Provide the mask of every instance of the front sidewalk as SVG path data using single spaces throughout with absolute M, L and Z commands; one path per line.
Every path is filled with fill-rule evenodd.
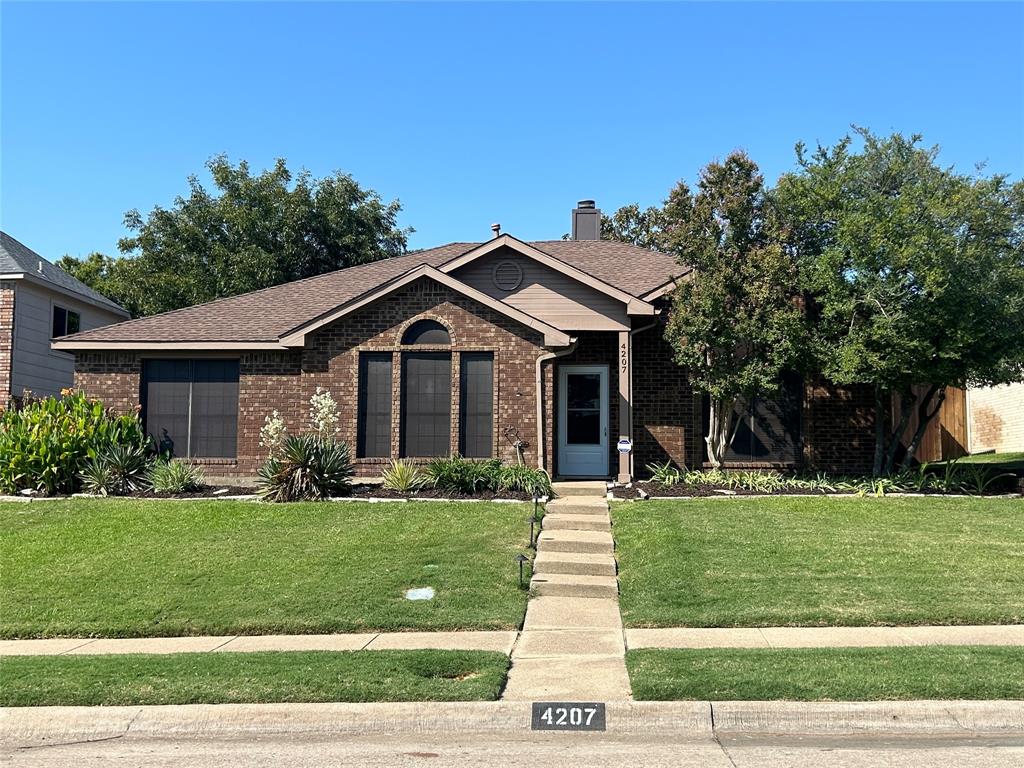
M 164 637 L 148 638 L 71 638 L 0 640 L 0 657 L 22 655 L 158 654 L 227 652 L 300 651 L 423 650 L 495 651 L 509 655 L 519 633 L 513 631 L 455 631 L 451 632 L 410 632 L 309 635 L 249 635 Z

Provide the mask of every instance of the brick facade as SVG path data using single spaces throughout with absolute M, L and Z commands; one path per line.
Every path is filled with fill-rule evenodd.
M 690 385 L 685 370 L 673 362 L 672 351 L 663 334 L 663 324 L 635 334 L 633 345 L 633 374 L 634 474 L 644 476 L 647 464 L 670 461 L 679 466 L 698 466 L 703 456 L 703 443 L 700 420 L 700 400 Z
M 541 334 L 431 280 L 423 279 L 361 310 L 315 332 L 302 350 L 215 354 L 240 358 L 238 440 L 238 459 L 233 461 L 216 460 L 217 474 L 253 475 L 265 457 L 258 436 L 267 414 L 277 409 L 291 432 L 305 429 L 309 400 L 319 385 L 332 393 L 340 408 L 339 436 L 354 447 L 357 435 L 358 361 L 360 351 L 392 353 L 392 455 L 399 455 L 401 354 L 404 350 L 452 352 L 451 451 L 458 451 L 460 352 L 487 351 L 494 353 L 494 455 L 513 462 L 516 454 L 504 431 L 512 429 L 525 444 L 526 463 L 537 465 L 536 366 L 538 357 L 551 354 L 543 347 Z M 704 456 L 700 398 L 691 389 L 683 369 L 675 364 L 659 325 L 633 335 L 633 473 L 643 477 L 647 463 L 670 460 L 679 465 L 700 466 Z M 840 388 L 818 380 L 806 383 L 802 430 L 804 465 L 818 469 L 849 472 L 870 470 L 873 442 L 873 401 L 868 388 Z M 556 385 L 559 366 L 575 364 L 609 365 L 609 470 L 616 472 L 619 399 L 616 332 L 580 332 L 574 350 L 542 363 L 545 468 L 558 475 Z M 76 357 L 76 386 L 121 411 L 135 408 L 139 401 L 143 354 L 131 352 L 81 352 Z M 402 333 L 414 321 L 426 318 L 437 320 L 449 329 L 451 347 L 401 346 Z M 376 476 L 387 459 L 357 459 L 357 473 Z
M 15 300 L 15 286 L 13 281 L 0 281 L 0 410 L 6 407 L 11 394 L 11 371 L 12 367 Z
M 806 380 L 804 387 L 805 395 L 801 427 L 804 465 L 809 468 L 828 472 L 865 473 L 872 470 L 874 445 L 875 409 L 873 389 L 867 385 L 839 386 L 818 377 Z
M 277 409 L 292 433 L 306 428 L 309 400 L 318 386 L 330 391 L 339 406 L 339 437 L 352 446 L 356 446 L 358 361 L 359 352 L 392 352 L 393 362 L 392 452 L 397 456 L 400 436 L 400 355 L 403 350 L 452 352 L 452 452 L 457 451 L 459 430 L 459 352 L 488 351 L 494 354 L 495 387 L 494 456 L 515 461 L 514 449 L 503 433 L 512 427 L 527 444 L 524 451 L 527 463 L 536 464 L 535 360 L 544 352 L 541 334 L 426 278 L 316 332 L 301 351 L 240 353 L 238 456 L 235 462 L 214 461 L 220 474 L 252 475 L 266 456 L 259 444 L 259 432 L 267 415 Z M 90 352 L 76 355 L 76 386 L 122 411 L 134 407 L 139 401 L 142 353 Z M 450 329 L 451 347 L 401 346 L 402 333 L 413 321 L 426 318 L 437 320 Z M 357 459 L 357 473 L 376 476 L 387 459 Z

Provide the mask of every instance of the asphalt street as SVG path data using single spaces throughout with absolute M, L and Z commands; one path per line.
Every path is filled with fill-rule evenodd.
M 746 735 L 717 738 L 709 737 L 650 735 L 617 736 L 605 733 L 533 733 L 509 735 L 483 733 L 458 735 L 353 735 L 335 736 L 290 734 L 202 737 L 182 735 L 171 738 L 127 735 L 98 740 L 27 747 L 5 746 L 0 754 L 0 762 L 13 768 L 29 767 L 54 768 L 103 766 L 190 767 L 205 768 L 331 766 L 485 766 L 492 768 L 503 766 L 583 766 L 601 768 L 608 766 L 640 766 L 684 768 L 791 768 L 801 766 L 820 768 L 892 768 L 902 766 L 917 768 L 1018 768 L 1024 764 L 1024 735 L 964 737 L 864 736 L 828 736 Z

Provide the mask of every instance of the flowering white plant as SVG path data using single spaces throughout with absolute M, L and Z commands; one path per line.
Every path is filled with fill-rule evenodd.
M 310 400 L 310 422 L 315 433 L 321 438 L 334 437 L 340 430 L 337 424 L 339 420 L 338 407 L 337 403 L 329 392 L 318 386 L 315 393 Z
M 259 445 L 267 449 L 270 456 L 278 456 L 284 444 L 287 434 L 283 418 L 275 408 L 271 414 L 266 416 L 264 424 L 260 430 L 260 436 Z

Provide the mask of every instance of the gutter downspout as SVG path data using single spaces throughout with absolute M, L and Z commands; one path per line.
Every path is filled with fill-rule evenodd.
M 633 356 L 634 342 L 634 338 L 636 334 L 650 329 L 659 324 L 659 317 L 658 316 L 650 323 L 635 329 L 630 329 L 630 340 L 629 361 L 631 367 L 629 379 L 629 402 L 630 406 L 629 415 L 629 435 L 631 440 L 634 440 L 634 425 L 633 421 L 635 409 L 633 390 L 635 375 L 634 354 Z M 630 475 L 631 479 L 635 479 L 635 451 L 630 451 Z
M 578 339 L 572 338 L 569 345 L 566 349 L 556 352 L 547 352 L 539 356 L 536 360 L 536 377 L 535 381 L 536 401 L 537 443 L 538 468 L 546 471 L 545 466 L 544 411 L 544 399 L 542 395 L 543 388 L 542 371 L 542 366 L 544 362 L 571 354 L 575 351 Z

